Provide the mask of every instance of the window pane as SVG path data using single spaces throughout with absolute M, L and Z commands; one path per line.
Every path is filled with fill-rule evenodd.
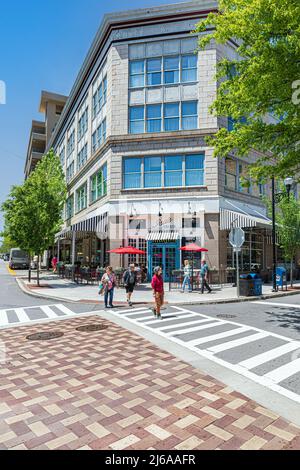
M 140 172 L 141 170 L 141 159 L 139 158 L 128 158 L 124 160 L 124 172 L 127 173 L 136 172 Z
M 179 118 L 165 118 L 164 123 L 164 130 L 167 131 L 174 131 L 179 130 Z
M 157 119 L 153 120 L 148 120 L 147 123 L 147 131 L 148 133 L 155 132 L 161 132 L 161 119 Z
M 148 73 L 147 76 L 147 84 L 150 85 L 160 85 L 161 83 L 161 73 L 159 72 L 157 73 Z
M 196 68 L 197 66 L 197 55 L 193 54 L 191 55 L 183 55 L 181 61 L 182 69 L 192 68 Z
M 135 75 L 130 77 L 130 87 L 143 87 L 144 85 L 144 75 Z
M 186 116 L 197 115 L 197 101 L 192 101 L 188 102 L 182 102 L 182 116 Z
M 186 168 L 187 170 L 192 169 L 203 169 L 204 165 L 204 155 L 203 155 L 199 154 L 201 155 L 187 155 L 186 158 Z
M 144 159 L 145 172 L 157 171 L 161 171 L 161 157 L 148 157 Z
M 140 74 L 144 73 L 144 61 L 142 60 L 140 61 L 131 61 L 130 64 L 130 74 Z
M 161 187 L 161 173 L 153 173 L 149 172 L 151 173 L 145 173 L 145 187 Z
M 169 187 L 172 186 L 182 186 L 182 172 L 176 171 L 172 172 L 165 172 L 165 186 Z
M 226 174 L 225 177 L 225 186 L 230 189 L 236 190 L 236 176 L 230 174 Z
M 164 58 L 164 70 L 166 71 L 179 69 L 179 57 L 177 56 L 173 57 Z
M 137 174 L 125 174 L 124 183 L 124 187 L 125 189 L 140 188 L 141 186 L 141 176 L 138 172 Z
M 143 120 L 144 118 L 144 107 L 142 106 L 138 106 L 136 107 L 130 107 L 130 120 Z
M 168 156 L 170 157 L 165 157 L 165 170 L 182 170 L 182 157 L 180 156 Z
M 144 133 L 144 121 L 134 121 L 130 123 L 130 133 L 135 134 L 140 133 Z
M 203 185 L 203 171 L 197 170 L 189 170 L 187 171 L 186 172 L 186 186 L 196 186 Z
M 147 62 L 147 72 L 154 72 L 161 71 L 161 59 L 157 58 L 158 59 L 148 59 Z
M 150 119 L 157 118 L 161 118 L 161 105 L 159 104 L 157 105 L 148 105 L 147 108 L 147 118 Z
M 179 71 L 169 71 L 164 73 L 164 82 L 167 84 L 171 84 L 180 82 L 179 81 Z
M 192 69 L 188 70 L 182 70 L 182 82 L 188 82 L 197 81 L 197 69 Z
M 191 129 L 195 129 L 198 127 L 197 122 L 197 118 L 196 116 L 194 117 L 184 117 L 182 120 L 182 129 L 185 130 Z
M 165 118 L 172 117 L 178 117 L 179 115 L 179 103 L 168 103 L 164 105 L 164 114 Z

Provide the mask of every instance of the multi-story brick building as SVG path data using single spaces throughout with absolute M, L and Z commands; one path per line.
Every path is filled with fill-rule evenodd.
M 247 162 L 241 161 L 234 155 L 226 160 L 213 158 L 213 149 L 207 145 L 205 137 L 213 134 L 222 126 L 233 126 L 230 119 L 214 116 L 208 111 L 217 94 L 216 64 L 223 56 L 236 57 L 236 46 L 233 40 L 224 46 L 212 44 L 204 50 L 197 51 L 197 34 L 190 34 L 198 21 L 217 9 L 217 1 L 201 0 L 192 2 L 111 14 L 105 16 L 47 146 L 54 149 L 61 158 L 68 184 L 68 197 L 65 213 L 65 225 L 58 237 L 61 256 L 68 260 L 103 265 L 108 262 L 117 267 L 120 263 L 119 255 L 107 255 L 107 250 L 124 245 L 131 245 L 145 250 L 147 254 L 133 260 L 147 265 L 150 272 L 154 264 L 163 264 L 167 276 L 170 271 L 181 266 L 182 260 L 179 248 L 192 240 L 208 249 L 207 258 L 211 266 L 223 270 L 233 264 L 232 250 L 228 241 L 228 232 L 233 225 L 243 227 L 247 234 L 241 257 L 242 268 L 249 269 L 256 264 L 262 269 L 271 265 L 270 224 L 261 196 L 268 188 L 254 185 L 244 189 L 240 183 L 241 176 L 247 176 Z M 256 157 L 254 152 L 247 161 L 251 161 Z

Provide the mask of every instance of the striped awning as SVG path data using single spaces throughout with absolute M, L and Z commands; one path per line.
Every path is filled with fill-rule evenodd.
M 94 233 L 103 237 L 107 233 L 108 229 L 108 212 L 100 215 L 88 218 L 82 221 L 72 225 L 68 228 L 61 231 L 55 236 L 55 240 L 72 238 L 72 234 L 75 233 L 79 236 L 83 236 L 87 234 Z
M 233 211 L 226 209 L 220 209 L 220 230 L 231 230 L 233 227 L 238 228 L 248 228 L 260 226 L 267 227 L 271 228 L 272 221 L 260 213 L 257 212 L 257 216 L 250 214 Z
M 172 232 L 157 231 L 153 232 L 149 232 L 147 236 L 147 240 L 150 241 L 156 241 L 154 242 L 161 241 L 171 241 L 178 240 L 179 238 L 179 233 L 177 232 Z

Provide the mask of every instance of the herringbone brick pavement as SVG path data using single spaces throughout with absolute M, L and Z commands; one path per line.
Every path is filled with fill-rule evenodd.
M 188 450 L 195 449 L 300 449 L 300 428 L 285 421 L 275 414 L 233 390 L 132 333 L 98 317 L 72 319 L 68 321 L 2 330 L 0 336 L 6 345 L 7 359 L 0 369 L 0 449 L 168 449 Z M 27 341 L 26 336 L 36 331 L 64 331 L 64 337 L 48 341 Z M 109 327 L 105 330 L 86 333 L 74 330 L 80 325 L 102 323 Z

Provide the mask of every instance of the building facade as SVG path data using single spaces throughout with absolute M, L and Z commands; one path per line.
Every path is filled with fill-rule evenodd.
M 211 115 L 210 107 L 216 97 L 217 83 L 215 76 L 217 63 L 222 57 L 236 58 L 236 46 L 233 41 L 224 46 L 211 44 L 205 50 L 197 51 L 198 36 L 192 33 L 196 24 L 210 12 L 217 10 L 217 1 L 200 1 L 118 13 L 105 16 L 46 148 L 53 148 L 60 157 L 68 185 L 68 197 L 64 215 L 65 223 L 57 237 L 60 258 L 66 261 L 101 266 L 109 263 L 116 267 L 132 261 L 147 265 L 149 273 L 156 264 L 163 265 L 166 277 L 182 265 L 180 247 L 194 241 L 209 250 L 206 257 L 211 267 L 219 271 L 234 267 L 233 253 L 228 240 L 229 230 L 236 225 L 246 230 L 246 241 L 240 257 L 241 268 L 248 271 L 256 266 L 262 270 L 271 266 L 271 226 L 261 196 L 269 191 L 269 187 L 250 184 L 249 189 L 241 185 L 241 177 L 247 177 L 247 165 L 258 156 L 254 153 L 242 161 L 234 155 L 226 160 L 213 158 L 213 149 L 206 144 L 206 137 L 214 135 L 220 127 L 232 128 L 232 120 Z M 117 255 L 108 255 L 107 250 L 129 245 L 145 250 L 145 255 L 122 259 Z

